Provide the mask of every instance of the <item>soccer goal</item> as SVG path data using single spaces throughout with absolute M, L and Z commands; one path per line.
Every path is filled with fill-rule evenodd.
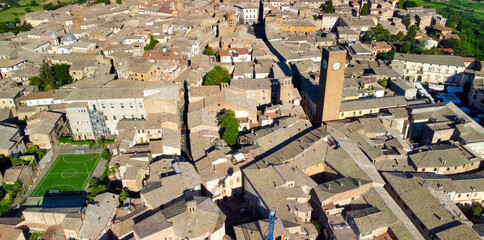
M 78 155 L 85 154 L 85 151 L 82 149 L 77 149 L 79 150 L 75 150 L 75 154 Z

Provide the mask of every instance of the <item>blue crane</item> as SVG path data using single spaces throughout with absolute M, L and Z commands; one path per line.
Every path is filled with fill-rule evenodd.
M 276 209 L 272 207 L 269 219 L 269 223 L 268 232 L 266 239 L 267 240 L 274 240 L 274 235 L 273 237 L 274 232 L 274 228 L 276 217 Z

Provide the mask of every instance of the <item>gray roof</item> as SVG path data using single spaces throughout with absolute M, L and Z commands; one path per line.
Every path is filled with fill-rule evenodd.
M 19 128 L 15 126 L 6 125 L 0 124 L 0 137 L 1 135 L 0 142 L 0 149 L 4 149 L 9 150 L 14 146 L 16 142 L 11 140 L 19 133 Z
M 171 164 L 164 161 L 158 161 L 150 165 L 150 177 L 147 184 L 141 191 L 141 195 L 148 201 L 152 208 L 157 208 L 183 195 L 184 191 L 190 191 L 201 185 L 201 178 L 193 166 L 193 165 L 187 162 L 179 162 L 173 163 L 180 172 L 176 173 Z M 159 171 L 153 171 L 153 169 L 159 169 L 158 165 L 167 165 L 167 172 Z
M 109 193 L 102 193 L 95 197 L 94 203 L 87 206 L 86 213 L 86 219 L 84 219 L 83 224 L 78 234 L 79 238 L 94 239 L 98 239 L 103 232 L 104 229 L 110 224 L 112 219 L 114 215 L 114 212 L 119 203 L 119 196 L 115 194 Z
M 166 218 L 161 212 L 157 211 L 152 215 L 135 224 L 134 223 L 133 230 L 140 239 L 150 236 L 164 230 L 172 227 L 173 225 L 169 222 L 168 222 Z
M 166 99 L 175 100 L 179 100 L 179 94 L 180 86 L 172 85 L 171 86 L 161 87 L 110 87 L 88 88 L 77 88 L 70 92 L 65 99 L 67 102 L 92 100 L 103 99 L 115 99 L 138 98 L 145 98 L 145 100 L 148 100 L 160 97 Z
M 192 111 L 188 113 L 188 128 L 191 129 L 202 125 L 207 126 L 213 127 L 217 127 L 218 125 L 217 113 L 204 109 L 197 109 L 199 110 Z
M 301 153 L 306 152 L 311 149 L 314 144 L 322 140 L 324 136 L 328 135 L 324 127 L 320 127 L 322 128 L 313 129 L 310 131 L 304 131 L 304 135 L 297 136 L 299 135 L 289 136 L 289 138 L 299 136 L 292 141 L 288 143 L 276 145 L 269 151 L 267 151 L 271 154 L 263 154 L 261 159 L 251 166 L 256 167 L 264 167 L 268 165 L 276 165 L 284 163 L 292 160 L 296 157 L 300 156 Z
M 0 99 L 12 99 L 18 96 L 20 92 L 21 92 L 25 89 L 23 87 L 9 86 L 5 87 L 7 88 L 1 90 L 0 93 Z
M 303 187 L 307 187 L 312 188 L 316 187 L 316 183 L 306 175 L 300 171 L 295 171 L 290 167 L 286 165 L 278 165 L 260 169 L 245 169 L 243 170 L 245 177 L 250 185 L 254 188 L 261 200 L 268 209 L 276 207 L 278 217 L 286 221 L 296 224 L 303 221 L 293 213 L 297 211 L 308 212 L 312 210 L 308 203 L 301 203 L 291 199 L 302 198 L 300 199 L 308 198 L 308 194 L 303 191 Z M 287 182 L 293 182 L 295 185 L 288 185 Z
M 12 117 L 13 116 L 12 114 L 12 110 L 10 109 L 0 109 L 0 122 L 8 119 Z
M 430 230 L 432 234 L 439 234 L 439 232 L 445 232 L 450 235 L 459 237 L 453 239 L 480 239 L 476 233 L 468 226 L 459 221 L 454 220 L 456 217 L 442 205 L 442 203 L 431 193 L 426 185 L 425 181 L 420 178 L 415 177 L 410 173 L 386 172 L 382 174 L 384 177 L 395 191 L 399 198 L 425 227 Z M 461 225 L 464 227 L 456 227 Z
M 265 78 L 266 79 L 232 79 L 230 83 L 230 86 L 242 89 L 249 90 L 270 90 L 272 85 L 270 80 Z
M 368 183 L 370 183 L 370 181 L 354 179 L 352 178 L 344 177 L 338 179 L 321 184 L 319 184 L 315 189 L 314 187 L 314 191 L 320 202 L 322 202 L 327 199 L 337 194 L 347 192 L 352 190 L 357 189 L 364 185 Z
M 445 65 L 451 66 L 464 67 L 465 69 L 465 65 L 462 59 L 463 58 L 459 56 L 447 55 L 425 55 L 411 54 L 395 53 L 394 60 L 406 61 L 411 62 L 417 62 L 430 64 Z
M 418 152 L 413 154 L 409 154 L 409 160 L 418 168 L 423 168 L 452 167 L 460 166 L 476 162 L 480 162 L 482 159 L 478 157 L 468 150 L 462 147 L 451 147 L 443 145 L 442 147 L 438 146 L 434 146 L 434 150 L 432 147 L 423 147 L 418 150 L 422 150 L 422 152 Z
M 72 91 L 65 99 L 66 102 L 73 101 L 80 101 L 102 99 L 115 99 L 138 98 L 143 98 L 144 94 L 142 88 L 77 88 Z
M 226 217 L 224 213 L 219 208 L 210 198 L 205 197 L 193 196 L 177 202 L 170 206 L 160 211 L 169 222 L 173 225 L 175 234 L 179 238 L 196 238 L 208 232 L 212 233 L 224 226 Z M 189 211 L 187 206 L 194 206 L 194 211 Z
M 43 134 L 50 134 L 51 132 L 62 117 L 62 114 L 53 112 L 50 112 L 44 111 L 31 116 L 27 121 L 27 126 L 25 129 L 25 133 L 26 135 L 30 135 L 38 133 Z
M 341 104 L 340 111 L 355 111 L 368 109 L 381 108 L 390 108 L 402 106 L 407 106 L 408 104 L 403 96 L 396 96 L 392 97 L 371 98 L 348 101 L 343 101 Z

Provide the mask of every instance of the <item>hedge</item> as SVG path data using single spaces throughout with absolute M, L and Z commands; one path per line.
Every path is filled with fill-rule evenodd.
M 69 137 L 60 137 L 59 140 L 60 143 L 70 144 L 77 145 L 89 145 L 89 147 L 92 147 L 94 145 L 94 141 L 90 140 L 78 141 L 74 141 Z

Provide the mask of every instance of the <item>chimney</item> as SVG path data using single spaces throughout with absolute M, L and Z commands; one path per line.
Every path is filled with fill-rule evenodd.
M 187 210 L 190 212 L 194 212 L 196 209 L 196 202 L 193 200 L 189 200 L 191 201 L 186 202 Z

